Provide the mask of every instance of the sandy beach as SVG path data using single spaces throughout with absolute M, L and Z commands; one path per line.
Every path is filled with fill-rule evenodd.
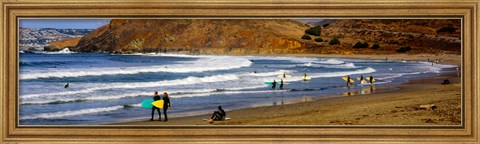
M 310 99 L 299 99 L 292 101 L 278 102 L 271 106 L 256 107 L 237 110 L 230 110 L 226 107 L 227 117 L 233 118 L 228 121 L 217 121 L 212 124 L 202 120 L 210 117 L 211 115 L 204 115 L 176 118 L 172 118 L 167 122 L 143 120 L 138 121 L 112 124 L 113 125 L 461 125 L 461 77 L 456 73 L 446 73 L 439 76 L 425 78 L 413 80 L 402 84 L 378 87 L 370 94 L 358 94 L 361 92 L 352 92 L 350 95 L 346 94 L 340 94 L 325 96 L 321 96 Z M 398 54 L 400 55 L 300 55 L 304 56 L 333 57 L 341 58 L 374 59 L 385 59 L 386 56 L 389 60 L 406 60 L 427 61 L 440 60 L 439 63 L 461 66 L 461 56 L 448 54 L 434 55 L 430 54 L 414 55 Z M 446 79 L 450 80 L 450 84 L 445 85 L 439 84 Z M 430 106 L 434 105 L 435 108 L 422 108 L 427 105 Z

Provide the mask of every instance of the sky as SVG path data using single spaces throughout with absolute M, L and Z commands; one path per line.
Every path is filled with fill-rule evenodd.
M 111 19 L 21 19 L 19 20 L 20 26 L 20 27 L 25 28 L 47 28 L 66 29 L 95 29 L 109 23 Z

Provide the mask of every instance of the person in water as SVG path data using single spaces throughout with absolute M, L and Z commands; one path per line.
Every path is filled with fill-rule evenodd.
M 361 75 L 360 80 L 359 80 L 361 88 L 363 88 L 364 84 L 364 80 L 363 75 Z
M 64 87 L 65 88 L 69 88 L 69 83 L 66 83 Z
M 280 84 L 279 88 L 283 90 L 283 83 L 284 85 L 283 80 L 282 78 Z
M 168 121 L 167 114 L 167 110 L 171 108 L 170 100 L 169 99 L 168 94 L 169 93 L 165 92 L 163 94 L 164 105 L 163 106 L 164 115 L 165 119 L 164 122 Z
M 283 76 L 283 78 L 286 78 L 286 73 L 284 71 Z
M 373 84 L 373 77 L 370 73 L 369 80 L 370 84 Z
M 276 87 L 276 81 L 274 80 L 272 84 L 272 89 L 275 89 Z
M 222 108 L 221 106 L 218 106 L 218 110 L 216 111 L 214 111 L 213 116 L 212 114 L 211 120 L 216 121 L 218 121 L 225 120 L 226 114 L 226 113 Z
M 155 106 L 152 107 L 151 117 L 150 121 L 153 121 L 154 114 L 155 110 L 157 110 L 159 117 L 159 122 L 161 119 L 161 115 L 160 108 L 159 108 Z M 159 96 L 157 91 L 155 91 L 154 94 L 153 100 L 156 101 L 161 99 L 160 96 Z
M 353 85 L 350 81 L 351 79 L 349 75 L 347 75 L 347 86 L 348 86 L 350 85 L 348 84 Z

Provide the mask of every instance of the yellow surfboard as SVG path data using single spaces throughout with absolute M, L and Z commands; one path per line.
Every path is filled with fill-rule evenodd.
M 347 81 L 348 77 L 343 77 L 341 78 L 345 81 Z M 350 79 L 350 83 L 353 83 L 354 81 L 351 77 Z
M 370 81 L 370 77 L 366 77 L 365 79 L 369 82 Z M 374 77 L 372 81 L 373 82 L 375 82 L 376 81 Z
M 158 108 L 163 108 L 164 102 L 164 100 L 158 100 L 153 102 L 152 101 L 152 105 Z
M 308 76 L 304 77 L 306 76 L 301 76 L 300 78 L 305 81 L 311 80 L 311 77 Z

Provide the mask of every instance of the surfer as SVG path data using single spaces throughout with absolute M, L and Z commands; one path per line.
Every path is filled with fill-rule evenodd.
M 275 89 L 276 87 L 276 81 L 274 80 L 272 84 L 272 89 Z
M 154 113 L 155 110 L 157 110 L 159 117 L 159 122 L 161 119 L 161 113 L 159 108 L 155 106 L 152 107 L 151 117 L 150 121 L 153 121 Z M 160 96 L 159 96 L 157 91 L 155 91 L 154 94 L 153 100 L 155 101 L 160 100 Z
M 283 78 L 286 78 L 286 73 L 284 71 L 283 76 Z
M 373 84 L 373 77 L 370 73 L 369 80 L 370 84 Z
M 283 90 L 283 83 L 284 85 L 283 80 L 282 78 L 280 84 L 279 88 Z
M 216 111 L 214 111 L 213 116 L 212 114 L 211 120 L 215 121 L 219 121 L 224 120 L 226 116 L 226 112 L 223 110 L 221 106 L 218 106 L 218 110 Z
M 163 109 L 165 118 L 164 122 L 168 121 L 167 114 L 167 110 L 171 108 L 170 101 L 168 95 L 168 93 L 166 92 L 163 93 L 163 98 L 164 102 Z
M 363 75 L 361 75 L 359 82 L 360 80 L 360 85 L 362 89 L 363 87 L 365 82 L 364 81 Z
M 347 75 L 347 86 L 348 86 L 350 85 L 348 84 L 353 85 L 350 81 L 351 81 L 351 79 L 349 75 Z
M 69 83 L 66 83 L 64 87 L 65 88 L 69 88 Z

